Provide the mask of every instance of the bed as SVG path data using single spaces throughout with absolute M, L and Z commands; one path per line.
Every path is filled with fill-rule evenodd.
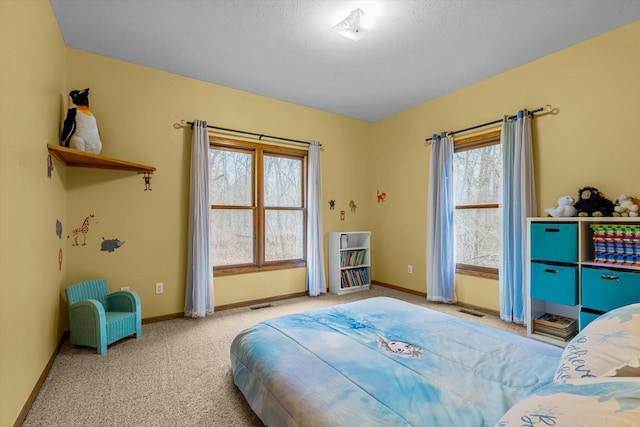
M 571 395 L 574 380 L 562 362 L 572 365 L 574 359 L 566 350 L 392 298 L 376 297 L 304 313 L 289 315 L 264 321 L 239 333 L 232 342 L 230 353 L 234 382 L 265 425 L 273 427 L 296 426 L 508 426 L 523 425 L 523 417 L 535 415 L 546 398 L 558 403 L 558 393 L 564 396 Z M 617 378 L 612 390 L 624 390 L 625 414 L 640 417 L 640 382 Z M 603 385 L 591 386 L 589 393 L 584 386 L 578 394 L 582 398 L 601 391 Z M 528 399 L 537 399 L 534 413 L 526 415 Z M 618 410 L 616 395 L 605 400 Z M 640 303 L 635 316 L 640 320 Z M 552 410 L 545 415 L 555 416 Z

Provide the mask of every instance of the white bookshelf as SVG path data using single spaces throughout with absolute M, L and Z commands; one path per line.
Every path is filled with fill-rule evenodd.
M 371 279 L 370 250 L 370 240 L 371 232 L 367 231 L 359 231 L 355 232 L 329 232 L 329 282 L 330 292 L 339 295 L 366 290 L 370 288 Z

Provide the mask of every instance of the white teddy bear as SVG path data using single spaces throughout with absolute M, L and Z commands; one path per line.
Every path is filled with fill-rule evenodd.
M 639 206 L 634 202 L 633 197 L 623 194 L 618 197 L 616 206 L 614 208 L 614 216 L 623 217 L 635 217 L 639 216 Z
M 563 196 L 558 199 L 558 206 L 551 208 L 546 208 L 545 211 L 548 214 L 553 217 L 572 217 L 577 215 L 577 211 L 574 205 L 575 201 L 573 197 L 567 196 Z

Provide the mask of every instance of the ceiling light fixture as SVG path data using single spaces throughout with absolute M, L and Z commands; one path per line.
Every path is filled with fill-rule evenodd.
M 374 23 L 372 19 L 361 9 L 359 8 L 351 11 L 349 15 L 332 28 L 342 35 L 354 41 L 358 40 L 362 37 L 363 33 L 372 28 Z

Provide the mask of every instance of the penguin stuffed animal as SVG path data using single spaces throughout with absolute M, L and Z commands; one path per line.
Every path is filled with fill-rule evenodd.
M 102 146 L 96 121 L 89 108 L 89 102 L 88 98 L 89 92 L 89 88 L 82 90 L 73 90 L 69 93 L 67 117 L 64 122 L 61 140 L 64 146 L 96 154 L 100 154 Z

